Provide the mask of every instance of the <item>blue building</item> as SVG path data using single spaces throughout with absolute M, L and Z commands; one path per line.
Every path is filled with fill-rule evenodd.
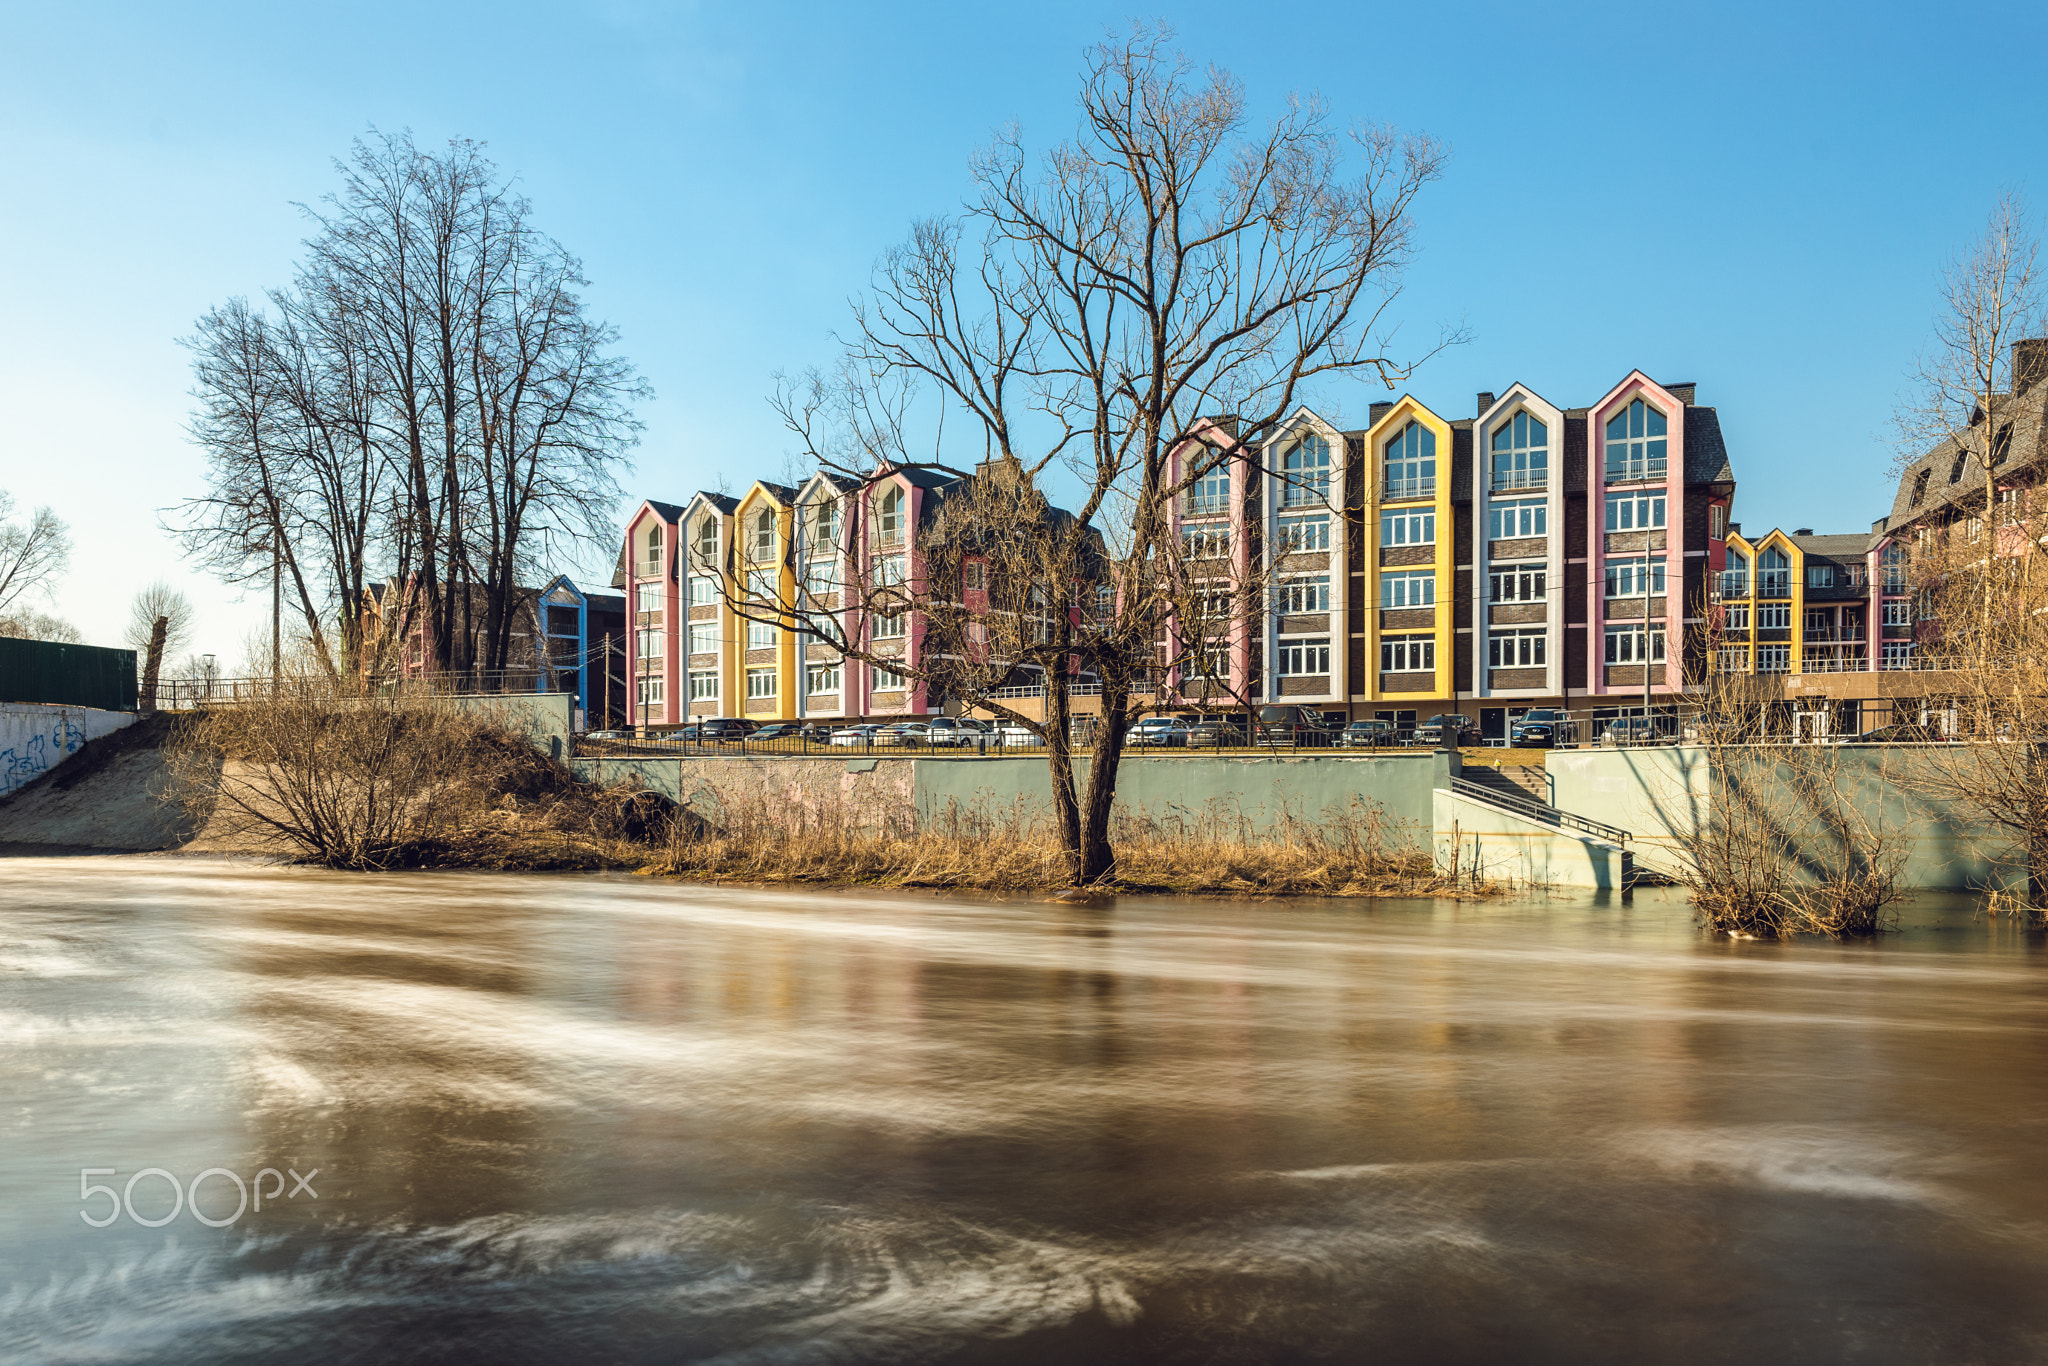
M 568 692 L 574 696 L 574 727 L 579 730 L 602 730 L 629 725 L 628 669 L 624 595 L 585 591 L 566 576 L 558 576 L 542 588 L 539 601 L 549 679 L 543 679 L 542 690 Z

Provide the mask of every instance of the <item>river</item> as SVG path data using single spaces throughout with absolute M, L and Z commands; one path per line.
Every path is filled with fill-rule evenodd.
M 1673 893 L 1484 904 L 1132 900 L 1106 905 L 688 887 L 626 876 L 348 875 L 203 859 L 144 857 L 0 862 L 0 1358 L 37 1362 L 1494 1362 L 2021 1361 L 2048 1358 L 2047 969 L 2043 940 L 1937 899 L 1909 906 L 1903 932 L 1876 945 L 1738 943 L 1703 937 Z

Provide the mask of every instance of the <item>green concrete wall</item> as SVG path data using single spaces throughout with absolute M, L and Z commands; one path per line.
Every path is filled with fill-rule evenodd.
M 1914 746 L 1842 745 L 1827 747 L 1822 756 L 1835 765 L 1835 789 L 1850 799 L 1860 814 L 1907 854 L 1902 881 L 1911 888 L 1951 890 L 2024 887 L 2024 857 L 2003 832 L 1973 828 L 1968 820 L 1930 800 L 1914 786 L 1913 768 L 1936 761 Z M 1696 830 L 1718 795 L 1707 748 L 1680 745 L 1551 752 L 1546 761 L 1555 807 L 1632 831 L 1631 847 L 1640 867 L 1673 876 L 1680 868 L 1677 839 Z M 1734 753 L 1731 771 L 1765 791 L 1790 789 L 1782 746 L 1752 746 Z
M 544 753 L 566 760 L 570 754 L 571 718 L 574 698 L 568 693 L 529 694 L 456 695 L 448 699 L 462 709 L 488 713 L 508 728 L 523 732 Z

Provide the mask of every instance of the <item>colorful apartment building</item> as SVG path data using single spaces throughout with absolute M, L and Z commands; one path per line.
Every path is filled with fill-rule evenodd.
M 1170 470 L 1176 483 L 1202 468 L 1174 512 L 1187 563 L 1199 577 L 1204 559 L 1218 563 L 1213 578 L 1254 591 L 1265 606 L 1244 613 L 1203 678 L 1174 679 L 1181 700 L 1197 706 L 1305 704 L 1352 718 L 1380 717 L 1404 726 L 1439 710 L 1471 713 L 1487 736 L 1503 736 L 1513 718 L 1533 707 L 1591 708 L 1597 716 L 1668 706 L 1698 678 L 1708 578 L 1720 570 L 1734 481 L 1715 410 L 1695 405 L 1693 385 L 1660 385 L 1635 371 L 1591 406 L 1563 410 L 1523 384 L 1479 396 L 1475 418 L 1449 420 L 1412 396 L 1373 405 L 1367 428 L 1345 431 L 1306 408 L 1220 462 L 1190 446 Z M 1212 453 L 1238 439 L 1220 426 Z

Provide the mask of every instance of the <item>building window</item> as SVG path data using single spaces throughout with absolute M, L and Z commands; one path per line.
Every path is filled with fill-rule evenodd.
M 1642 626 L 1609 626 L 1605 633 L 1605 663 L 1610 664 L 1635 664 L 1644 662 L 1644 652 L 1647 647 L 1649 663 L 1659 663 L 1665 661 L 1665 629 L 1660 625 L 1652 625 L 1646 633 Z
M 1758 553 L 1756 565 L 1757 595 L 1761 597 L 1789 597 L 1791 589 L 1791 558 L 1781 549 L 1773 547 Z
M 874 562 L 874 583 L 877 588 L 894 588 L 902 586 L 906 582 L 907 572 L 907 561 L 905 556 L 899 554 L 879 557 Z
M 811 549 L 838 548 L 839 526 L 838 504 L 836 499 L 825 499 L 813 505 Z
M 650 584 L 643 583 L 636 586 L 636 611 L 640 613 L 657 613 L 663 610 L 663 587 L 660 583 Z
M 837 662 L 827 663 L 814 663 L 807 666 L 806 675 L 807 694 L 813 696 L 838 694 L 841 688 L 841 664 Z
M 1547 429 L 1544 423 L 1523 411 L 1494 429 L 1491 442 L 1492 486 L 1493 491 L 1544 488 L 1547 483 Z
M 1666 526 L 1666 494 L 1661 490 L 1646 490 L 1619 493 L 1611 492 L 1605 496 L 1605 529 L 1609 532 L 1662 528 Z
M 1496 631 L 1489 635 L 1489 667 L 1496 668 L 1541 667 L 1547 663 L 1547 632 L 1543 627 L 1513 631 Z
M 1183 526 L 1181 530 L 1182 554 L 1184 559 L 1220 558 L 1228 554 L 1229 546 L 1229 527 L 1220 523 L 1205 524 Z
M 1381 575 L 1381 609 L 1386 610 L 1411 608 L 1434 607 L 1434 571 L 1415 571 L 1411 572 L 1386 572 Z
M 1547 503 L 1540 499 L 1491 503 L 1489 510 L 1489 540 L 1523 539 L 1547 535 Z
M 905 637 L 907 626 L 907 614 L 897 613 L 877 614 L 873 617 L 872 638 L 877 640 L 886 639 L 899 639 Z
M 1227 643 L 1212 642 L 1197 651 L 1193 663 L 1193 668 L 1197 676 L 1221 683 L 1228 683 L 1232 675 L 1232 651 Z
M 1386 547 L 1431 544 L 1435 542 L 1435 513 L 1433 509 L 1404 510 L 1385 511 L 1381 512 L 1381 546 Z
M 1606 479 L 1611 481 L 1665 478 L 1667 467 L 1667 420 L 1663 412 L 1637 398 L 1606 424 Z
M 638 659 L 660 659 L 663 655 L 663 632 L 644 629 L 637 632 Z
M 688 694 L 690 701 L 716 701 L 719 696 L 718 676 L 716 671 L 691 671 L 688 675 Z
M 1756 672 L 1760 674 L 1784 674 L 1789 672 L 1790 654 L 1790 644 L 1762 644 L 1757 647 L 1756 656 Z
M 1758 629 L 1767 631 L 1780 630 L 1789 630 L 1791 626 L 1791 607 L 1789 603 L 1760 603 L 1756 610 Z
M 1923 469 L 1915 475 L 1910 501 L 1910 506 L 1919 506 L 1924 498 L 1931 471 L 1927 469 Z
M 872 690 L 877 692 L 890 691 L 903 691 L 906 686 L 904 675 L 894 669 L 880 665 L 874 665 L 871 670 Z
M 1735 646 L 1722 646 L 1717 653 L 1717 671 L 1724 673 L 1749 673 L 1749 661 L 1747 646 L 1737 645 Z
M 986 586 L 986 563 L 980 559 L 966 560 L 962 566 L 962 585 L 965 590 L 984 590 Z
M 1283 492 L 1282 505 L 1287 507 L 1327 506 L 1330 474 L 1330 446 L 1321 436 L 1310 433 L 1283 454 L 1282 461 Z
M 1329 674 L 1329 637 L 1308 639 L 1283 639 L 1278 644 L 1279 671 L 1282 676 L 1320 676 Z
M 751 668 L 746 671 L 746 696 L 750 699 L 773 698 L 777 696 L 777 671 L 771 667 L 766 668 Z
M 716 653 L 719 648 L 719 641 L 717 625 L 711 622 L 692 622 L 688 631 L 689 653 L 694 654 Z
M 1807 568 L 1807 587 L 1812 588 L 1832 588 L 1835 584 L 1835 567 L 1827 564 L 1809 564 Z
M 1660 558 L 1609 559 L 1605 566 L 1605 597 L 1612 598 L 1662 596 L 1666 590 L 1666 562 Z
M 1521 564 L 1503 564 L 1494 566 L 1489 572 L 1489 601 L 1494 603 L 1537 602 L 1545 601 L 1547 596 L 1547 569 L 1542 563 Z
M 1724 625 L 1726 630 L 1747 632 L 1750 625 L 1750 606 L 1746 603 L 1728 605 L 1724 609 L 1725 618 Z
M 1276 551 L 1280 554 L 1328 552 L 1329 546 L 1330 518 L 1326 513 L 1319 515 L 1284 517 L 1278 520 L 1276 539 Z
M 1381 637 L 1381 671 L 1386 672 L 1425 672 L 1434 670 L 1434 651 L 1435 639 L 1433 635 L 1400 635 Z
M 643 677 L 638 680 L 638 703 L 643 706 L 662 703 L 665 699 L 664 679 L 656 675 Z
M 884 545 L 900 544 L 903 537 L 904 511 L 905 496 L 903 490 L 892 484 L 883 489 L 876 502 L 876 529 L 878 541 Z
M 1384 474 L 1382 498 L 1387 501 L 1433 497 L 1436 471 L 1436 438 L 1433 431 L 1419 422 L 1411 421 L 1387 443 L 1384 449 Z
M 1882 667 L 1886 670 L 1911 669 L 1913 646 L 1911 642 L 1883 642 L 1882 647 Z
M 821 556 L 808 561 L 806 568 L 805 585 L 807 591 L 815 595 L 831 592 L 837 587 L 835 569 L 836 560 L 830 556 Z
M 1285 580 L 1278 591 L 1278 612 L 1283 615 L 1296 615 L 1312 613 L 1324 613 L 1330 611 L 1330 581 L 1328 576 Z
M 746 641 L 748 649 L 756 649 L 773 648 L 777 643 L 778 626 L 769 622 L 749 620 L 747 624 Z
M 753 558 L 758 561 L 772 560 L 775 555 L 775 511 L 764 506 L 756 518 L 753 542 Z
M 1898 598 L 1884 601 L 1882 623 L 1885 627 L 1910 627 L 1914 621 L 1912 602 L 1910 598 Z
M 705 575 L 692 575 L 688 582 L 688 601 L 692 606 L 709 605 L 716 602 L 718 598 L 716 579 Z
M 1197 471 L 1184 496 L 1184 509 L 1188 515 L 1211 515 L 1224 513 L 1228 508 L 1230 481 L 1228 463 L 1214 449 L 1204 449 L 1202 460 L 1216 462 Z
M 657 525 L 648 530 L 645 543 L 645 557 L 638 576 L 647 577 L 660 577 L 662 573 L 662 528 Z
M 1727 509 L 1725 505 L 1716 503 L 1708 505 L 1709 539 L 1725 540 L 1727 532 Z
M 1958 453 L 1953 460 L 1948 480 L 1951 485 L 1959 483 L 1966 468 L 1966 454 Z
M 1810 609 L 1805 612 L 1803 634 L 1806 639 L 1826 640 L 1832 638 L 1833 613 L 1827 609 Z
M 708 567 L 716 564 L 718 556 L 718 538 L 717 525 L 714 518 L 707 516 L 699 521 L 696 536 L 696 556 L 700 564 Z

